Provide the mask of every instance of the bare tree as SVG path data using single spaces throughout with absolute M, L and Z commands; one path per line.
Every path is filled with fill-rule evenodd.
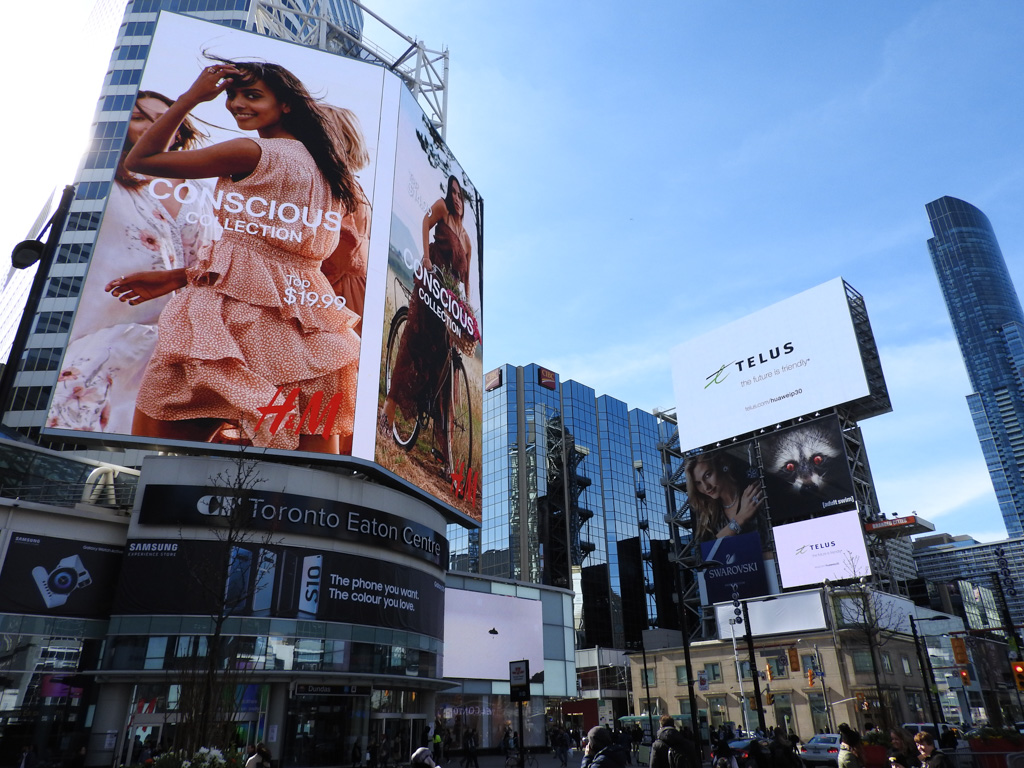
M 895 724 L 887 687 L 883 687 L 879 665 L 879 653 L 897 634 L 906 632 L 907 616 L 896 601 L 889 599 L 888 595 L 870 588 L 863 579 L 861 584 L 844 589 L 833 590 L 834 610 L 838 619 L 838 628 L 856 644 L 866 649 L 870 657 L 875 693 L 874 698 L 878 703 L 878 716 L 884 729 Z
M 244 502 L 245 496 L 260 483 L 258 462 L 247 457 L 243 450 L 229 468 L 210 478 L 210 486 L 224 489 L 217 514 L 210 517 L 212 538 L 192 547 L 185 547 L 188 583 L 182 587 L 193 591 L 197 603 L 207 606 L 209 611 L 204 634 L 180 635 L 175 655 L 181 665 L 178 671 L 178 724 L 174 734 L 174 748 L 191 755 L 200 747 L 229 746 L 233 738 L 237 717 L 242 708 L 245 685 L 252 677 L 257 663 L 252 642 L 225 633 L 229 618 L 245 613 L 256 595 L 271 588 L 266 578 L 271 566 L 261 555 L 254 557 L 252 553 L 265 551 L 261 546 L 275 543 L 273 533 L 253 530 L 250 525 L 251 514 Z

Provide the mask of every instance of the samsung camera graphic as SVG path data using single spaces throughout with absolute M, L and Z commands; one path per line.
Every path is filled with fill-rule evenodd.
M 54 569 L 48 570 L 42 566 L 37 566 L 32 569 L 32 575 L 47 608 L 56 608 L 64 605 L 75 590 L 89 586 L 92 582 L 91 577 L 81 559 L 78 555 L 71 555 L 60 560 Z

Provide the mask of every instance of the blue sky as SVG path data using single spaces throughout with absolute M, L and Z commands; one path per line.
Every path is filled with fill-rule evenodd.
M 669 354 L 674 345 L 840 275 L 865 296 L 895 411 L 862 424 L 883 512 L 925 516 L 941 530 L 993 541 L 1006 535 L 964 399 L 970 388 L 924 243 L 930 235 L 924 204 L 947 193 L 974 203 L 990 217 L 1018 288 L 1024 285 L 1024 73 L 1024 4 L 1004 2 L 587 2 L 371 1 L 369 5 L 402 31 L 451 52 L 448 140 L 485 199 L 485 367 L 536 362 L 643 409 L 674 407 Z M 78 37 L 91 4 L 61 0 L 66 9 L 47 38 L 26 39 L 8 25 L 2 59 L 6 73 L 24 73 L 8 85 L 9 110 L 3 134 L 9 180 L 0 194 L 6 240 L 18 241 L 51 188 L 71 180 L 85 141 L 111 41 Z M 387 45 L 389 38 L 368 23 L 367 37 Z M 81 56 L 74 67 L 61 61 L 72 50 Z

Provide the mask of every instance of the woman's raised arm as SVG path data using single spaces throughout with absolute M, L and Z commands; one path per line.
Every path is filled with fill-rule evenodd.
M 429 234 L 431 230 L 444 216 L 447 210 L 444 199 L 439 199 L 433 204 L 428 212 L 424 217 L 422 227 L 423 257 L 422 263 L 425 270 L 429 270 L 431 267 L 429 256 Z
M 125 167 L 135 173 L 176 178 L 241 177 L 255 170 L 261 155 L 260 146 L 248 139 L 237 139 L 197 150 L 181 151 L 167 151 L 181 123 L 198 104 L 211 100 L 224 91 L 232 82 L 230 77 L 242 74 L 233 67 L 225 65 L 206 67 L 190 88 L 161 115 L 138 140 L 125 159 Z

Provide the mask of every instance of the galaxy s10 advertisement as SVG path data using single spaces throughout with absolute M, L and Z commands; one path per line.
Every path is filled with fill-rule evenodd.
M 232 615 L 334 621 L 411 631 L 439 638 L 443 636 L 444 583 L 431 573 L 375 559 L 337 552 L 286 547 L 258 540 L 237 541 L 129 540 L 112 612 L 116 614 Z

